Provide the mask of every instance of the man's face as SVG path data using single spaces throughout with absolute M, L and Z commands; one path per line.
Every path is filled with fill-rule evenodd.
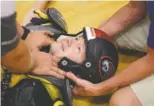
M 66 57 L 71 60 L 78 63 L 82 63 L 85 59 L 86 52 L 85 41 L 83 37 L 74 38 L 70 37 L 68 37 L 63 39 L 56 41 L 58 42 L 54 42 L 51 46 L 51 54 L 58 57 L 63 58 L 61 57 Z

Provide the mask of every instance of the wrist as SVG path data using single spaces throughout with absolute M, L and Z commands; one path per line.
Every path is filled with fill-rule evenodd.
M 93 96 L 99 96 L 103 94 L 101 94 L 100 85 L 98 84 L 93 84 L 94 89 L 93 92 Z
M 105 27 L 105 23 L 103 24 L 98 28 L 107 34 L 108 36 L 112 36 L 109 32 L 107 28 Z
M 99 83 L 95 85 L 96 90 L 95 91 L 95 96 L 100 96 L 105 94 L 101 91 L 105 91 L 104 90 L 103 86 Z
M 96 93 L 97 96 L 106 95 L 114 91 L 119 87 L 114 85 L 116 84 L 108 83 L 107 80 L 106 81 L 96 84 L 95 87 L 97 88 Z
M 24 30 L 22 26 L 17 22 L 16 24 L 17 32 L 20 37 L 22 37 L 22 36 L 24 32 Z
M 112 25 L 112 22 L 111 24 L 106 22 L 100 26 L 99 29 L 106 33 L 108 36 L 112 36 L 113 37 L 117 35 L 118 33 L 117 27 L 116 29 L 115 26 Z

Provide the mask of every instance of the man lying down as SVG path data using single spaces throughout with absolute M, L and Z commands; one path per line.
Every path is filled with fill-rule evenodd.
M 55 40 L 50 46 L 51 47 L 44 47 L 40 50 L 47 52 L 48 52 L 52 55 L 58 57 L 60 61 L 57 61 L 58 65 L 58 67 L 62 69 L 67 72 L 70 71 L 82 78 L 90 81 L 94 83 L 97 83 L 102 81 L 112 76 L 116 71 L 118 63 L 118 54 L 114 42 L 113 44 L 113 39 L 103 32 L 99 30 L 94 28 L 88 27 L 83 28 L 83 30 L 76 34 L 67 34 L 66 31 L 66 26 L 65 22 L 62 18 L 62 16 L 57 10 L 53 8 L 49 8 L 47 11 L 47 16 L 50 17 L 50 23 L 52 23 L 52 25 L 43 26 L 41 22 L 43 19 L 42 20 L 37 18 L 32 18 L 31 23 L 26 24 L 26 28 L 30 30 L 40 30 L 45 29 L 54 33 L 53 35 L 48 35 Z M 40 11 L 35 11 L 35 13 L 39 13 L 40 15 Z M 60 27 L 55 26 L 56 22 Z M 58 18 L 59 19 L 54 19 L 54 17 Z M 56 15 L 59 14 L 61 15 Z M 55 22 L 52 21 L 54 20 Z
M 102 81 L 112 76 L 115 72 L 117 68 L 118 60 L 118 55 L 115 47 L 113 43 L 111 43 L 105 34 L 100 31 L 99 30 L 88 27 L 85 27 L 82 32 L 78 33 L 80 34 L 75 35 L 73 35 L 77 37 L 71 38 L 72 37 L 67 37 L 63 38 L 64 36 L 65 35 L 61 35 L 57 41 L 52 44 L 51 43 L 51 48 L 50 52 L 51 54 L 60 58 L 62 59 L 58 62 L 58 67 L 66 71 L 70 71 L 82 78 L 92 82 L 95 83 L 101 82 Z M 99 34 L 100 32 L 100 36 Z
M 103 81 L 108 78 L 109 78 L 114 75 L 117 69 L 118 63 L 118 54 L 115 46 L 112 39 L 103 32 L 99 30 L 89 27 L 87 27 L 83 28 L 83 30 L 76 34 L 67 34 L 66 31 L 66 26 L 64 20 L 62 20 L 62 18 L 61 14 L 59 14 L 57 10 L 53 8 L 49 8 L 47 13 L 47 17 L 49 17 L 45 19 L 41 18 L 32 18 L 31 23 L 28 23 L 25 27 L 26 30 L 40 30 L 45 29 L 54 33 L 53 35 L 49 35 L 49 36 L 56 41 L 52 42 L 50 46 L 46 47 L 42 47 L 40 50 L 45 52 L 49 52 L 50 54 L 59 58 L 60 59 L 56 61 L 57 63 L 57 67 L 58 67 L 67 72 L 70 71 L 76 75 L 93 83 L 98 83 Z M 26 103 L 32 104 L 30 103 L 36 104 L 36 106 L 42 106 L 40 105 L 46 102 L 46 106 L 52 106 L 58 102 L 59 104 L 59 100 L 63 101 L 63 103 L 60 102 L 60 104 L 55 106 L 72 106 L 72 99 L 71 95 L 70 84 L 68 80 L 66 79 L 60 79 L 50 76 L 32 76 L 31 82 L 27 82 L 27 80 L 19 82 L 18 86 L 14 87 L 15 91 L 13 92 L 22 92 L 20 93 L 14 93 L 17 95 L 13 95 L 24 99 Z M 32 82 L 34 83 L 34 81 L 39 79 L 41 83 L 35 83 L 37 85 L 41 84 L 45 85 L 49 98 L 46 98 L 47 95 L 41 95 L 45 93 L 41 94 L 42 88 L 36 87 L 35 90 L 30 90 L 25 87 L 21 87 L 27 83 L 28 85 Z M 17 88 L 21 88 L 25 91 L 29 92 L 28 93 L 21 95 L 23 92 L 17 90 Z M 54 96 L 53 98 L 53 94 L 58 95 L 60 92 L 61 96 Z M 24 96 L 34 98 L 32 99 L 22 98 L 26 97 Z M 44 80 L 47 80 L 48 84 L 44 83 Z M 19 106 L 23 106 L 19 103 L 22 101 L 18 102 Z M 52 92 L 59 92 L 58 94 Z M 40 13 L 40 11 L 38 12 L 34 11 L 37 13 Z M 55 19 L 54 16 L 58 16 Z M 36 89 L 38 89 L 38 92 L 36 92 Z M 50 83 L 52 85 L 49 85 L 49 81 Z M 48 102 L 50 101 L 50 98 L 52 102 Z M 46 24 L 46 23 L 50 23 L 51 24 Z M 53 86 L 54 84 L 54 88 L 53 90 Z M 59 90 L 57 91 L 57 87 Z M 28 106 L 30 105 L 25 105 Z

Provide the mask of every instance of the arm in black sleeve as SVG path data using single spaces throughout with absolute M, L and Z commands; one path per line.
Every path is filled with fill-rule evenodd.
M 19 36 L 17 35 L 16 22 L 15 4 L 14 2 L 4 1 L 2 1 L 2 5 L 0 6 L 2 6 L 1 15 L 1 53 L 2 57 L 4 55 L 15 48 L 17 45 L 19 41 Z
M 16 14 L 14 13 L 6 17 L 1 18 L 1 48 L 2 46 L 1 51 L 2 54 L 0 55 L 4 55 L 16 47 L 19 41 L 19 36 L 17 35 L 16 24 Z
M 1 53 L 1 60 L 2 66 L 9 70 L 9 71 L 17 73 L 25 73 L 31 71 L 31 70 L 34 65 L 33 60 L 34 60 L 31 54 L 31 53 L 28 48 L 25 44 L 23 40 L 21 40 L 19 35 L 17 33 L 16 13 L 15 12 L 15 2 L 11 1 L 2 1 L 1 19 Z

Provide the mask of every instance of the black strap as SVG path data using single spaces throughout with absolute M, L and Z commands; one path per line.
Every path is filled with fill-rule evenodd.
M 5 106 L 3 105 L 5 100 L 4 99 L 7 94 L 7 91 L 9 87 L 11 80 L 11 72 L 10 72 L 7 70 L 3 68 L 4 69 L 3 78 L 1 82 L 1 100 L 2 106 Z
M 24 30 L 23 37 L 22 35 L 21 39 L 25 40 L 28 35 L 30 32 L 30 30 L 25 27 L 22 26 L 22 27 Z

